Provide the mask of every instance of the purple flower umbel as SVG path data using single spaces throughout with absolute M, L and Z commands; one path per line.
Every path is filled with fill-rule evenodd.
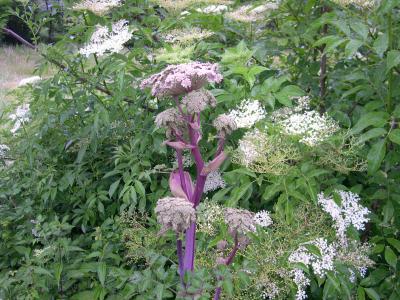
M 153 75 L 141 83 L 140 88 L 143 89 L 147 87 L 152 87 L 152 95 L 157 97 L 170 96 L 179 96 L 201 88 L 208 83 L 218 83 L 222 81 L 223 77 L 219 72 L 218 64 L 195 62 L 176 65 L 171 65 L 159 73 Z

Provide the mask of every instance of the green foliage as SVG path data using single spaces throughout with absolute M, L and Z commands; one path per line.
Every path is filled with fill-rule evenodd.
M 12 125 L 9 116 L 16 107 L 9 107 L 0 112 L 0 144 L 7 144 L 11 149 L 5 158 L 0 156 L 0 299 L 167 299 L 200 297 L 209 300 L 220 277 L 226 299 L 260 299 L 260 289 L 254 289 L 254 284 L 275 276 L 277 266 L 287 268 L 287 255 L 299 245 L 323 233 L 333 237 L 334 232 L 325 216 L 317 212 L 317 195 L 322 191 L 345 189 L 358 193 L 371 211 L 370 222 L 360 237 L 354 231 L 352 236 L 373 245 L 371 257 L 376 263 L 359 283 L 349 283 L 346 269 L 320 280 L 313 276 L 308 294 L 316 299 L 400 299 L 399 270 L 400 246 L 399 230 L 400 220 L 400 128 L 400 79 L 400 7 L 397 0 L 384 0 L 375 7 L 341 6 L 333 1 L 307 1 L 285 0 L 260 23 L 245 24 L 229 20 L 222 15 L 206 15 L 189 8 L 190 15 L 181 16 L 149 1 L 129 0 L 102 16 L 71 10 L 68 1 L 65 16 L 65 34 L 53 45 L 39 47 L 44 60 L 36 72 L 43 75 L 50 66 L 58 69 L 52 76 L 16 91 L 20 104 L 30 102 L 30 118 L 14 136 L 10 131 Z M 256 170 L 239 165 L 235 159 L 222 166 L 226 188 L 209 194 L 209 199 L 224 206 L 236 206 L 256 211 L 267 209 L 274 212 L 275 227 L 253 237 L 253 243 L 230 268 L 215 265 L 217 243 L 222 239 L 232 243 L 222 223 L 213 238 L 202 232 L 196 242 L 200 258 L 196 272 L 190 275 L 191 287 L 180 291 L 173 234 L 159 237 L 153 210 L 156 200 L 168 194 L 168 179 L 166 175 L 175 159 L 163 144 L 164 135 L 154 126 L 154 116 L 170 106 L 169 100 L 154 99 L 137 87 L 143 78 L 160 70 L 168 63 L 179 63 L 190 60 L 220 62 L 225 82 L 210 89 L 219 103 L 215 109 L 207 111 L 201 146 L 207 159 L 213 156 L 207 140 L 215 140 L 215 132 L 208 121 L 236 106 L 244 98 L 258 99 L 271 112 L 284 107 L 293 107 L 293 97 L 310 95 L 313 108 L 334 117 L 343 130 L 315 148 L 308 147 L 294 138 L 279 139 L 279 130 L 267 128 L 266 164 L 281 163 L 272 169 Z M 84 57 L 77 52 L 90 38 L 97 24 L 108 25 L 123 18 L 127 20 L 134 35 L 122 51 L 101 57 Z M 215 32 L 206 39 L 187 45 L 167 45 L 159 35 L 173 28 L 190 28 L 195 26 Z M 28 10 L 14 11 L 30 27 L 35 42 L 40 41 L 40 31 L 47 22 Z M 230 149 L 236 149 L 245 132 L 238 129 L 227 142 Z M 294 296 L 296 288 L 288 276 L 279 282 L 288 288 L 282 298 Z M 279 251 L 279 263 L 275 265 L 259 259 L 273 256 Z M 319 72 L 326 54 L 326 73 Z M 8 16 L 0 15 L 0 28 Z M 321 94 L 324 79 L 326 92 Z M 288 152 L 297 154 L 288 158 Z

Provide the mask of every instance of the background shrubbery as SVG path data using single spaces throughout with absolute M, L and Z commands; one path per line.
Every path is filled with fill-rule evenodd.
M 0 2 L 0 7 L 11 7 L 10 13 L 1 13 L 0 25 L 14 30 L 37 47 L 43 59 L 35 72 L 43 79 L 38 83 L 22 87 L 12 92 L 19 103 L 0 110 L 1 143 L 11 148 L 0 160 L 0 299 L 166 299 L 199 296 L 210 300 L 218 277 L 223 276 L 224 299 L 260 299 L 266 283 L 275 281 L 288 289 L 279 296 L 283 299 L 296 295 L 296 286 L 291 282 L 267 276 L 278 272 L 275 268 L 288 268 L 287 257 L 302 243 L 322 235 L 334 239 L 332 220 L 317 206 L 317 194 L 346 189 L 360 195 L 362 202 L 371 212 L 366 229 L 359 233 L 353 229 L 349 234 L 351 240 L 370 244 L 369 256 L 373 261 L 365 277 L 351 283 L 344 267 L 324 278 L 311 275 L 312 281 L 307 291 L 310 299 L 400 299 L 399 277 L 400 131 L 398 124 L 400 117 L 400 3 L 396 0 L 383 0 L 374 5 L 362 6 L 359 1 L 282 0 L 277 9 L 264 11 L 260 20 L 243 23 L 222 14 L 208 14 L 195 11 L 213 1 L 167 1 L 127 0 L 104 15 L 70 9 L 74 3 L 65 2 L 61 15 L 38 11 L 30 14 L 22 9 L 26 3 Z M 210 141 L 215 141 L 215 131 L 210 123 L 217 116 L 234 108 L 245 99 L 257 99 L 266 110 L 266 119 L 257 126 L 269 142 L 262 150 L 269 155 L 263 168 L 244 166 L 236 150 L 247 132 L 243 129 L 236 131 L 226 143 L 233 160 L 227 160 L 221 168 L 226 187 L 207 194 L 209 202 L 217 205 L 239 207 L 253 211 L 270 210 L 275 224 L 256 235 L 249 247 L 241 252 L 231 268 L 215 268 L 217 241 L 229 239 L 225 225 L 216 219 L 217 234 L 200 232 L 198 239 L 198 267 L 190 279 L 192 291 L 180 292 L 173 233 L 160 237 L 153 209 L 157 200 L 169 194 L 167 173 L 174 168 L 175 154 L 163 145 L 165 134 L 154 125 L 154 116 L 172 105 L 169 100 L 156 99 L 138 88 L 141 81 L 171 63 L 182 63 L 190 60 L 219 62 L 224 78 L 223 83 L 209 88 L 218 101 L 217 108 L 206 111 L 201 148 L 207 159 L 213 155 Z M 312 147 L 299 142 L 300 138 L 283 136 L 270 118 L 276 110 L 296 105 L 295 97 L 310 96 L 312 109 L 331 116 L 341 129 L 322 144 Z M 108 26 L 121 19 L 127 19 L 133 36 L 121 52 L 98 57 L 79 55 L 78 50 L 88 42 L 97 24 Z M 15 123 L 9 119 L 17 105 L 30 104 L 29 122 L 24 122 L 15 135 L 9 131 Z M 164 41 L 169 31 L 185 29 L 194 37 L 194 27 L 201 28 L 202 38 L 170 44 Z M 14 28 L 15 14 L 28 18 Z M 249 2 L 237 1 L 229 6 L 230 11 Z M 53 22 L 53 33 L 49 33 L 49 20 Z M 250 1 L 253 6 L 266 1 Z M 279 258 L 278 263 L 272 262 L 271 257 Z M 47 39 L 55 43 L 45 46 Z

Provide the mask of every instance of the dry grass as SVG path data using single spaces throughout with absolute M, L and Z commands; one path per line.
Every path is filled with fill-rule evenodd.
M 11 90 L 17 87 L 20 80 L 24 78 L 32 76 L 35 66 L 39 60 L 39 55 L 34 50 L 24 47 L 20 47 L 6 46 L 0 48 L 0 107 L 12 99 L 6 94 Z

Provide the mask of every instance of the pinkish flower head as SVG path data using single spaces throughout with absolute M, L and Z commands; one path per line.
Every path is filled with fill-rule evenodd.
M 218 64 L 195 62 L 182 64 L 169 66 L 159 73 L 153 75 L 141 83 L 140 88 L 143 89 L 147 87 L 151 87 L 153 96 L 161 97 L 166 96 L 176 96 L 188 93 L 201 88 L 208 83 L 218 83 L 222 81 L 223 77 L 219 72 Z

